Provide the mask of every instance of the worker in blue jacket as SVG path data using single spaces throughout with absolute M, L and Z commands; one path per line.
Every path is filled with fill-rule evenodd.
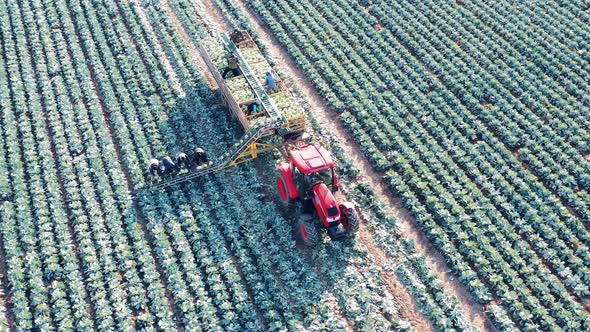
M 266 85 L 269 92 L 270 93 L 272 93 L 277 92 L 278 88 L 276 82 L 276 80 L 272 74 L 271 70 L 266 73 Z

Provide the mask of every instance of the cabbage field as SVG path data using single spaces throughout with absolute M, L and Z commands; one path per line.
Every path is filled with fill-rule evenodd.
M 0 0 L 0 330 L 15 331 L 292 331 L 477 331 L 590 331 L 590 14 L 584 1 L 516 1 L 255 0 Z M 341 137 L 327 130 L 319 113 L 308 112 L 309 131 L 334 153 L 344 193 L 356 204 L 362 217 L 360 234 L 354 239 L 325 241 L 316 248 L 304 248 L 293 238 L 293 214 L 279 203 L 274 188 L 274 167 L 280 153 L 269 153 L 255 161 L 164 191 L 150 192 L 147 161 L 203 146 L 214 160 L 241 138 L 243 128 L 221 103 L 196 47 L 211 35 L 238 26 L 249 30 L 269 60 L 285 66 L 270 53 L 267 36 L 292 60 L 326 102 L 349 136 Z M 396 218 L 393 205 L 375 190 L 367 171 L 349 158 L 348 144 L 354 144 L 423 233 L 430 250 L 412 240 Z M 303 106 L 311 102 L 296 80 L 286 80 Z

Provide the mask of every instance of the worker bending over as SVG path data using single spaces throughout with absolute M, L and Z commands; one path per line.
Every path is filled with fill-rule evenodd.
M 159 161 L 156 159 L 151 159 L 149 165 L 149 170 L 151 175 L 155 177 L 156 175 L 161 176 L 162 174 L 162 170 L 161 170 Z
M 259 98 L 254 98 L 256 99 L 252 99 L 244 101 L 239 104 L 240 107 L 246 105 L 246 114 L 247 116 L 251 116 L 256 115 L 263 112 L 263 107 L 262 103 Z
M 177 165 L 173 162 L 172 158 L 168 156 L 166 156 L 166 157 L 162 159 L 162 164 L 163 168 L 162 175 L 167 175 L 172 173 L 176 173 L 179 169 Z
M 203 166 L 208 163 L 207 155 L 206 154 L 203 148 L 199 147 L 198 146 L 195 150 L 192 160 L 194 167 L 197 168 L 201 166 Z
M 247 115 L 256 115 L 263 112 L 263 109 L 261 101 L 258 99 L 256 99 L 256 100 L 250 103 L 247 107 Z
M 227 66 L 224 71 L 222 75 L 223 78 L 226 78 L 227 74 L 230 72 L 232 73 L 232 77 L 240 76 L 240 72 L 238 64 L 238 60 L 237 55 L 234 53 L 236 52 L 232 52 L 228 55 L 227 60 Z
M 190 169 L 191 167 L 190 159 L 189 159 L 188 155 L 182 152 L 176 156 L 176 161 L 175 159 L 176 165 L 179 169 L 185 168 L 186 169 Z

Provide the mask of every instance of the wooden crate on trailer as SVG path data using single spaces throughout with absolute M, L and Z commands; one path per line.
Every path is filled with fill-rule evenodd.
M 203 47 L 199 46 L 199 50 L 201 53 L 207 66 L 212 73 L 213 77 L 219 87 L 218 93 L 225 104 L 239 121 L 246 131 L 252 128 L 249 118 L 245 113 L 240 104 L 244 100 L 237 100 L 228 85 L 227 80 L 223 78 L 219 70 L 211 57 Z M 281 122 L 280 128 L 291 133 L 305 131 L 306 120 L 303 112 L 295 114 L 284 114 L 280 111 L 279 115 L 271 115 Z M 273 72 L 279 89 L 274 93 L 263 92 L 271 99 L 282 94 L 291 94 L 291 92 L 272 68 L 265 59 L 265 62 L 269 71 Z M 264 60 L 264 57 L 248 33 L 244 31 L 244 37 L 242 41 L 235 46 L 238 52 L 242 49 L 247 48 L 251 48 L 260 54 L 260 58 Z M 265 108 L 264 112 L 265 116 L 271 116 L 268 109 Z M 272 102 L 273 113 L 279 111 Z M 254 87 L 251 86 L 251 82 L 248 83 L 254 93 Z M 272 132 L 268 132 L 265 136 L 275 134 Z M 248 62 L 243 63 L 248 67 Z M 261 85 L 260 88 L 264 89 Z
M 247 131 L 251 128 L 248 120 L 247 120 L 245 115 L 226 83 L 225 79 L 224 79 L 208 53 L 203 47 L 199 45 L 198 47 L 201 54 L 209 70 L 212 74 L 219 88 L 217 92 L 220 96 L 226 107 L 230 109 L 235 117 L 238 119 L 244 128 L 245 131 Z

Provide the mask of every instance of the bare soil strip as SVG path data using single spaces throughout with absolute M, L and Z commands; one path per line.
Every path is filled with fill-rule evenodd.
M 211 24 L 213 27 L 219 31 L 230 31 L 231 29 L 230 24 L 224 19 L 219 11 L 217 6 L 211 1 L 206 1 L 202 2 L 193 0 L 193 5 L 203 11 L 198 14 L 203 14 L 203 12 L 210 14 L 206 17 L 202 17 L 207 21 L 207 24 Z M 341 309 L 339 303 L 334 299 L 333 306 L 333 311 L 347 323 L 346 328 L 348 330 L 352 330 L 351 324 L 349 323 Z M 308 263 L 314 268 L 314 270 L 322 282 L 323 284 L 327 285 L 327 281 L 324 280 L 322 275 L 318 268 L 314 265 L 316 265 L 308 259 Z M 303 253 L 306 249 L 300 248 Z M 190 39 L 185 42 L 191 42 Z
M 425 258 L 428 265 L 442 282 L 446 290 L 457 298 L 460 306 L 473 325 L 483 331 L 490 330 L 492 325 L 482 306 L 475 302 L 466 288 L 458 280 L 454 278 L 443 256 L 435 249 L 408 210 L 403 207 L 400 199 L 389 190 L 382 179 L 384 175 L 375 171 L 358 146 L 338 119 L 338 115 L 319 94 L 312 84 L 289 56 L 287 52 L 280 44 L 258 16 L 249 9 L 243 2 L 238 1 L 243 12 L 249 19 L 268 49 L 269 53 L 280 67 L 282 72 L 293 78 L 292 84 L 296 85 L 309 97 L 314 115 L 323 126 L 330 129 L 331 133 L 340 140 L 342 146 L 356 166 L 360 168 L 365 177 L 380 198 L 386 203 L 389 210 L 395 217 L 401 232 L 405 237 L 414 241 L 416 249 Z M 368 241 L 363 242 L 374 256 L 379 256 L 373 249 Z M 398 298 L 402 305 L 413 306 L 402 297 Z
M 399 278 L 394 272 L 381 271 L 381 278 L 390 294 L 398 301 L 400 317 L 406 320 L 415 328 L 419 331 L 436 331 L 431 321 L 423 315 L 419 309 L 419 305 L 415 299 L 408 291 Z M 369 230 L 364 227 L 363 223 L 361 223 L 357 239 L 368 250 L 372 257 L 374 264 L 383 267 L 389 263 L 389 259 L 383 251 L 375 245 L 374 240 Z

